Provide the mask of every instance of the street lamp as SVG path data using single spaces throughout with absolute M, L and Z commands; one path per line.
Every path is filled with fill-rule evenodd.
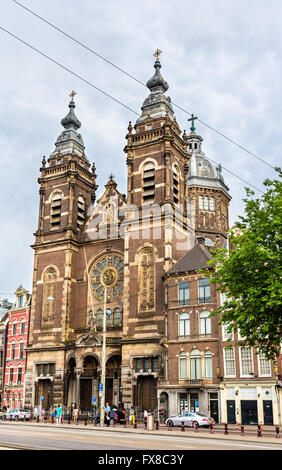
M 102 427 L 104 426 L 105 416 L 105 386 L 106 364 L 106 316 L 112 315 L 111 314 L 111 310 L 107 310 L 106 305 L 107 293 L 107 289 L 105 286 L 104 291 L 104 302 L 103 323 L 103 332 L 102 353 L 102 379 L 101 383 L 102 387 L 101 394 L 101 401 L 100 422 L 100 426 Z

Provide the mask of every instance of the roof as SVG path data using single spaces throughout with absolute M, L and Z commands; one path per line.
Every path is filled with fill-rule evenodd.
M 207 263 L 211 258 L 209 251 L 203 246 L 197 243 L 193 248 L 180 259 L 165 275 L 176 274 L 183 272 L 196 271 L 200 269 L 203 269 L 208 267 Z

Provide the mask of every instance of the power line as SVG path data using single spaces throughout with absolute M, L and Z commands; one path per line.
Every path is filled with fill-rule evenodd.
M 141 81 L 129 73 L 101 55 L 69 34 L 64 31 L 47 20 L 16 0 L 10 0 L 27 11 L 56 30 L 70 39 L 91 53 L 95 55 L 112 66 L 138 83 L 146 87 L 146 84 Z M 219 131 L 212 126 L 202 120 L 198 118 L 198 121 L 219 135 L 227 140 L 234 145 L 238 147 L 271 168 L 276 171 L 275 167 L 268 163 L 267 161 L 250 151 L 246 148 L 233 140 L 220 131 Z M 192 114 L 178 105 L 176 103 L 172 102 L 173 105 L 185 113 L 191 116 Z
M 139 113 L 123 103 L 119 100 L 113 97 L 113 96 L 99 88 L 91 82 L 74 72 L 70 69 L 49 56 L 33 46 L 22 39 L 1 26 L 0 25 L 0 29 L 12 37 L 25 45 L 42 56 L 61 68 L 95 89 L 117 103 L 138 116 L 141 114 Z M 225 167 L 222 166 L 222 168 L 243 182 L 251 186 L 256 190 L 263 194 L 263 191 L 258 188 L 252 184 L 243 179 L 239 176 L 229 170 Z M 207 160 L 212 160 L 206 157 Z M 219 163 L 213 162 L 217 164 Z

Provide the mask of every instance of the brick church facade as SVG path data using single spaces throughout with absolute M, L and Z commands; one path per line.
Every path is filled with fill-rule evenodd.
M 83 410 L 89 410 L 95 396 L 96 405 L 100 404 L 99 390 L 102 368 L 102 335 L 104 308 L 107 312 L 105 395 L 108 403 L 143 410 L 163 405 L 171 415 L 183 408 L 211 412 L 217 419 L 220 413 L 218 404 L 222 371 L 221 337 L 216 318 L 208 315 L 220 303 L 219 294 L 197 270 L 207 267 L 210 247 L 227 245 L 229 192 L 222 176 L 220 167 L 214 168 L 205 157 L 202 148 L 202 137 L 197 134 L 193 119 L 190 133 L 181 132 L 175 117 L 170 98 L 165 95 L 168 85 L 160 73 L 161 65 L 157 54 L 154 75 L 147 83 L 150 92 L 141 108 L 142 112 L 135 125 L 129 124 L 126 137 L 127 195 L 121 194 L 112 176 L 108 179 L 103 196 L 97 201 L 96 167 L 88 159 L 79 129 L 81 125 L 75 113 L 74 93 L 69 104 L 69 112 L 61 122 L 63 129 L 48 160 L 43 158 L 40 177 L 38 226 L 35 236 L 31 316 L 26 369 L 25 406 L 37 406 L 42 398 L 45 408 L 60 403 L 68 408 L 74 402 Z

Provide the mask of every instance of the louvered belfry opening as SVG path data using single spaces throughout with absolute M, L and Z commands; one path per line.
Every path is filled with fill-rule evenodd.
M 51 204 L 50 222 L 50 226 L 51 230 L 55 230 L 60 228 L 61 218 L 61 214 L 62 198 L 61 193 L 58 193 L 53 196 Z
M 153 203 L 155 198 L 155 165 L 152 163 L 148 163 L 144 166 L 143 175 L 143 180 L 142 184 L 143 186 L 143 199 L 144 203 Z

